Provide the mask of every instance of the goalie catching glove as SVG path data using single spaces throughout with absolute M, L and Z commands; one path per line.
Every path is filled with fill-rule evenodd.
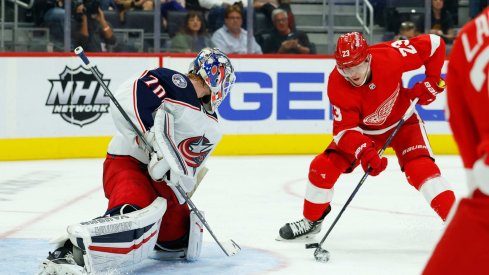
M 153 148 L 154 151 L 150 154 L 150 161 L 148 165 L 148 172 L 152 179 L 156 181 L 165 181 L 169 187 L 173 190 L 181 204 L 185 203 L 185 200 L 177 189 L 178 184 L 186 193 L 190 193 L 194 188 L 196 182 L 195 178 L 191 174 L 183 158 L 175 145 L 173 129 L 174 129 L 174 119 L 172 115 L 164 110 L 162 105 L 157 111 L 155 116 L 154 125 L 146 134 L 146 138 Z
M 444 91 L 445 87 L 446 87 L 444 79 L 435 78 L 431 77 L 427 77 L 425 80 L 417 83 L 408 91 L 409 98 L 412 100 L 419 98 L 418 104 L 423 105 L 428 105 L 436 99 L 436 95 Z

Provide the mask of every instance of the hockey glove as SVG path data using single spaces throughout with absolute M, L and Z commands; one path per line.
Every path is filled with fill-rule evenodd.
M 386 169 L 387 165 L 387 158 L 383 157 L 381 158 L 378 154 L 374 147 L 365 147 L 359 154 L 359 159 L 361 163 L 362 167 L 365 172 L 367 172 L 368 168 L 370 167 L 372 168 L 370 174 L 370 175 L 375 176 L 379 175 L 380 173 Z
M 149 164 L 148 165 L 148 172 L 152 179 L 156 181 L 161 181 L 165 175 L 170 169 L 170 165 L 169 164 L 163 156 L 158 154 L 158 152 L 153 152 L 151 155 Z
M 418 104 L 423 105 L 428 105 L 436 99 L 436 95 L 444 91 L 445 87 L 445 82 L 443 79 L 439 79 L 428 77 L 421 82 L 416 83 L 408 92 L 408 95 L 411 100 L 414 100 L 415 98 L 419 98 Z

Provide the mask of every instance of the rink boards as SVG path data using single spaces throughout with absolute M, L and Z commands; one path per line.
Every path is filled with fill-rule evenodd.
M 0 160 L 103 157 L 111 137 L 115 131 L 109 110 L 109 100 L 89 70 L 81 66 L 80 60 L 72 54 L 40 54 L 26 53 L 18 54 L 0 53 L 0 87 L 2 94 L 0 101 Z M 328 75 L 334 67 L 334 60 L 329 56 L 320 55 L 300 56 L 284 55 L 280 56 L 262 55 L 230 55 L 236 70 L 237 82 L 231 93 L 218 109 L 224 135 L 215 152 L 216 155 L 304 154 L 315 154 L 323 150 L 331 140 L 332 124 L 331 108 L 326 93 Z M 164 66 L 185 73 L 192 55 L 172 54 L 89 54 L 92 63 L 102 75 L 104 81 L 113 93 L 124 80 L 136 78 L 146 69 Z M 434 154 L 453 154 L 457 152 L 444 112 L 446 97 L 442 93 L 434 103 L 426 107 L 418 106 L 417 111 L 425 121 Z M 403 75 L 403 85 L 409 87 L 424 77 L 422 68 Z

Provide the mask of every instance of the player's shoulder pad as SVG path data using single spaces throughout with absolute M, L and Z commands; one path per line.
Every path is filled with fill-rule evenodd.
M 197 97 L 195 89 L 192 83 L 189 78 L 185 75 L 177 71 L 165 68 L 157 68 L 148 72 L 158 78 L 160 84 L 162 85 L 166 92 L 166 98 L 168 98 L 186 103 L 198 108 L 201 106 L 200 101 Z

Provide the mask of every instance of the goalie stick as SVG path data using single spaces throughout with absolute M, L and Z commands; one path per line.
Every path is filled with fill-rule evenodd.
M 373 168 L 369 167 L 344 205 L 330 227 L 325 235 L 319 243 L 311 243 L 305 245 L 306 249 L 315 248 L 314 255 L 316 261 L 323 262 L 327 262 L 329 259 L 329 252 L 325 249 L 321 247 L 338 221 L 366 179 L 370 173 Z M 389 145 L 396 134 L 404 123 L 411 115 L 414 110 L 415 106 L 419 99 L 417 98 L 411 102 L 411 104 L 390 135 L 380 151 L 379 152 L 379 157 L 383 155 L 384 152 Z
M 92 66 L 89 60 L 85 54 L 82 47 L 80 46 L 74 50 L 74 54 L 78 55 L 83 62 L 85 64 L 95 77 L 97 81 L 105 91 L 109 97 L 125 119 L 130 125 L 144 145 L 150 152 L 154 151 L 152 147 L 141 132 L 131 120 L 119 103 L 113 95 L 113 94 L 102 80 L 95 69 Z M 188 196 L 180 185 L 176 184 L 176 188 L 180 194 L 186 201 L 209 232 L 213 238 L 219 246 L 227 256 L 231 256 L 235 255 L 240 252 L 241 249 L 239 245 L 231 239 L 224 242 L 219 241 L 211 229 L 205 218 Z

